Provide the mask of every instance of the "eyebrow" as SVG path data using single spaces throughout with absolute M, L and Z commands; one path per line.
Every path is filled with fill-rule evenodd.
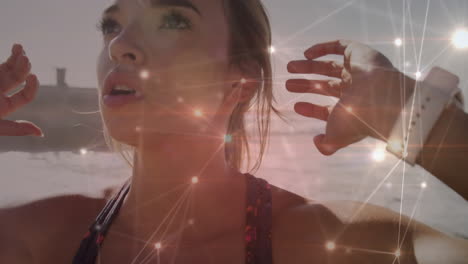
M 203 16 L 202 15 L 198 8 L 194 5 L 188 0 L 149 0 L 151 8 L 166 7 L 181 7 L 191 9 L 201 16 Z M 120 7 L 116 4 L 114 4 L 106 9 L 103 13 L 105 15 L 118 12 L 120 11 Z

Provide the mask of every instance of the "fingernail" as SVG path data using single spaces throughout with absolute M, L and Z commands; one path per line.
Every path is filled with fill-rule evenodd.
M 40 134 L 37 134 L 37 132 L 34 133 L 35 136 L 43 138 L 46 136 L 44 134 L 41 130 Z

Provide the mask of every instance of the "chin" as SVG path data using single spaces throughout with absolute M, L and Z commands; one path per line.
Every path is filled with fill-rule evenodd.
M 119 142 L 130 146 L 137 147 L 139 141 L 139 137 L 137 132 L 133 128 L 133 132 L 128 126 L 127 129 L 120 127 L 117 132 L 116 129 L 110 128 L 108 126 L 108 132 L 110 137 L 114 140 Z

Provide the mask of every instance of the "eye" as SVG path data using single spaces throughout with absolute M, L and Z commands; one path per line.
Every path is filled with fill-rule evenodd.
M 175 10 L 171 10 L 169 13 L 163 16 L 162 21 L 163 21 L 161 26 L 160 29 L 167 29 L 186 30 L 191 29 L 192 25 L 190 20 L 184 16 L 179 12 Z
M 98 31 L 99 31 L 104 35 L 105 35 L 117 32 L 119 29 L 120 31 L 120 26 L 114 19 L 108 18 L 104 18 L 98 23 L 97 27 Z

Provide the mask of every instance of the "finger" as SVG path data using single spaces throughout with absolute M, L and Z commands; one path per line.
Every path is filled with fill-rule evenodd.
M 290 73 L 306 73 L 323 75 L 336 78 L 341 78 L 343 68 L 343 64 L 338 62 L 332 61 L 324 61 L 302 60 L 295 60 L 297 61 L 292 61 L 288 63 L 287 68 Z
M 322 43 L 317 44 L 311 47 L 304 52 L 305 57 L 311 60 L 324 56 L 333 54 L 336 55 L 344 55 L 344 53 L 346 49 L 350 42 L 349 41 L 341 40 L 337 40 L 335 41 L 334 41 Z
M 0 92 L 4 93 L 16 87 L 22 83 L 28 75 L 31 69 L 31 65 L 28 58 L 22 54 L 17 57 L 16 62 L 11 71 L 6 72 L 0 79 Z
M 321 134 L 319 135 L 314 137 L 314 143 L 319 151 L 321 153 L 324 155 L 329 156 L 333 154 L 337 151 L 346 146 L 343 146 L 339 144 L 333 143 L 329 141 L 325 134 Z
M 14 44 L 12 48 L 10 57 L 9 57 L 5 63 L 5 66 L 7 70 L 12 70 L 14 66 L 19 55 L 23 54 L 25 55 L 23 48 L 20 44 Z
M 43 135 L 41 129 L 34 124 L 28 121 L 20 120 L 15 121 L 5 120 L 0 120 L 0 136 L 21 136 L 34 135 L 39 136 Z
M 327 106 L 321 106 L 309 103 L 303 102 L 299 102 L 295 104 L 294 109 L 297 113 L 304 116 L 309 117 L 315 118 L 324 121 L 328 121 L 329 114 L 330 114 L 329 110 Z
M 35 98 L 39 84 L 37 77 L 33 73 L 26 78 L 26 83 L 23 89 L 22 89 L 11 96 L 7 97 L 1 96 L 0 99 L 0 117 L 6 116 L 8 114 L 14 111 L 20 107 L 30 102 Z
M 289 91 L 297 93 L 312 93 L 340 98 L 341 96 L 343 85 L 342 81 L 338 80 L 317 80 L 295 79 L 291 79 L 286 82 L 286 87 Z

